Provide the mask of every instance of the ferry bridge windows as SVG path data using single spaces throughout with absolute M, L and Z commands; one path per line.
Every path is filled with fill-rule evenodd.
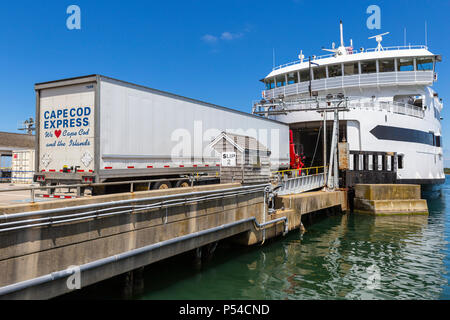
M 344 64 L 344 75 L 355 75 L 359 74 L 359 69 L 358 62 L 354 63 L 350 63 Z
M 395 64 L 394 59 L 381 59 L 383 60 L 379 60 L 379 72 L 394 72 L 395 70 Z
M 275 88 L 275 84 L 274 79 L 269 79 L 265 81 L 267 91 L 268 90 L 273 89 Z
M 313 70 L 314 80 L 318 80 L 321 79 L 326 78 L 326 67 L 314 67 Z
M 428 71 L 433 70 L 433 59 L 431 58 L 417 58 L 416 61 L 416 70 L 419 71 Z
M 342 76 L 342 65 L 340 64 L 336 64 L 338 65 L 332 65 L 328 66 L 328 71 L 329 77 L 335 77 Z
M 414 71 L 414 59 L 412 58 L 401 58 L 399 59 L 398 60 L 397 67 L 397 71 Z
M 363 74 L 372 73 L 376 73 L 377 69 L 376 64 L 376 60 L 371 60 L 373 61 L 361 61 L 361 73 Z
M 283 74 L 284 75 L 280 75 L 276 77 L 276 86 L 279 87 L 285 86 L 286 82 L 285 75 Z
M 299 83 L 298 82 L 298 74 L 297 72 L 293 72 L 288 74 L 288 85 L 293 84 Z
M 305 82 L 310 80 L 310 76 L 309 69 L 305 70 L 300 71 L 300 82 Z

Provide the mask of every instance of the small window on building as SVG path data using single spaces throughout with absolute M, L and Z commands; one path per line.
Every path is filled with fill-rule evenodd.
M 398 58 L 398 63 L 397 70 L 400 71 L 414 71 L 414 62 L 412 58 L 400 58 L 399 60 Z
M 361 73 L 363 74 L 372 73 L 376 73 L 376 61 L 374 60 L 370 61 L 361 61 Z
M 398 155 L 398 169 L 403 169 L 404 167 L 404 156 L 402 155 Z
M 338 65 L 332 65 L 328 66 L 328 71 L 329 77 L 335 77 L 342 76 L 342 67 L 339 63 Z
M 395 66 L 394 59 L 387 59 L 385 60 L 379 60 L 379 72 L 394 72 L 395 70 Z
M 416 61 L 417 71 L 428 71 L 433 70 L 433 59 L 431 58 L 417 58 Z
M 326 78 L 326 68 L 324 67 L 315 67 L 313 68 L 314 80 L 317 80 L 321 79 Z
M 298 76 L 297 72 L 292 72 L 294 73 L 289 73 L 288 76 L 288 85 L 298 83 Z
M 310 81 L 308 80 L 310 80 L 310 76 L 309 69 L 301 71 L 300 72 L 300 82 Z
M 435 146 L 437 147 L 441 147 L 441 136 L 435 136 L 435 143 L 436 141 Z
M 347 63 L 349 64 L 344 64 L 344 75 L 352 75 L 359 74 L 359 68 L 358 63 Z
M 277 87 L 280 87 L 285 86 L 286 82 L 285 84 L 286 78 L 285 80 L 285 75 L 283 74 L 284 75 L 277 76 L 276 79 Z

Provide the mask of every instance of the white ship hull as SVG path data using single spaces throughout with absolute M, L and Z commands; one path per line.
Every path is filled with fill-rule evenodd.
M 377 103 L 372 103 L 370 98 L 362 99 L 360 103 L 349 103 L 350 111 L 343 111 L 339 113 L 339 120 L 346 123 L 346 139 L 349 144 L 349 149 L 355 151 L 394 152 L 403 157 L 402 167 L 397 169 L 397 179 L 399 183 L 430 184 L 441 184 L 445 180 L 443 149 L 432 144 L 421 142 L 419 136 L 414 143 L 414 136 L 422 133 L 433 133 L 440 136 L 441 130 L 440 120 L 435 117 L 434 109 L 436 101 L 431 96 L 434 92 L 429 88 L 426 93 L 428 97 L 427 109 L 423 113 L 423 117 L 393 112 L 393 108 L 388 107 L 381 109 Z M 321 123 L 323 119 L 322 115 L 313 111 L 307 111 L 274 116 L 274 119 L 292 125 L 296 124 Z M 380 131 L 384 134 L 381 138 L 375 135 Z M 398 136 L 398 132 L 407 134 L 403 135 Z M 329 113 L 328 121 L 332 120 Z

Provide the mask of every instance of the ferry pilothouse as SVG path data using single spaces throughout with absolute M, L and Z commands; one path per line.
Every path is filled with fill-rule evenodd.
M 305 166 L 316 166 L 323 165 L 323 155 L 320 137 L 324 113 L 308 110 L 296 112 L 300 105 L 297 101 L 330 97 L 345 96 L 347 100 L 347 110 L 339 112 L 339 141 L 347 141 L 350 150 L 357 151 L 396 153 L 397 183 L 411 183 L 425 185 L 438 185 L 444 182 L 443 156 L 441 120 L 440 116 L 443 106 L 442 100 L 431 87 L 437 79 L 436 63 L 441 61 L 441 56 L 431 53 L 426 45 L 383 47 L 382 40 L 386 33 L 373 37 L 378 43 L 378 47 L 371 49 L 354 49 L 352 39 L 349 46 L 344 45 L 342 21 L 341 24 L 341 40 L 338 49 L 333 42 L 332 49 L 322 49 L 332 53 L 324 56 L 314 56 L 307 58 L 300 52 L 299 60 L 277 67 L 261 81 L 265 84 L 262 101 L 255 104 L 254 112 L 282 122 L 288 123 L 292 129 L 296 148 L 305 155 Z M 329 113 L 326 128 L 329 135 L 333 122 Z M 350 158 L 351 166 L 355 163 Z

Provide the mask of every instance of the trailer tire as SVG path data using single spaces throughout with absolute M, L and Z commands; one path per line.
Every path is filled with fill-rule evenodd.
M 152 189 L 155 190 L 161 190 L 168 189 L 172 188 L 172 186 L 171 182 L 167 181 L 162 181 L 160 182 L 156 182 L 153 187 Z
M 94 186 L 96 187 L 92 187 L 92 196 L 94 196 L 105 195 L 106 193 L 106 187 L 104 186 Z
M 191 186 L 192 185 L 190 185 L 188 180 L 179 180 L 181 181 L 177 181 L 176 186 L 176 188 L 187 188 Z

